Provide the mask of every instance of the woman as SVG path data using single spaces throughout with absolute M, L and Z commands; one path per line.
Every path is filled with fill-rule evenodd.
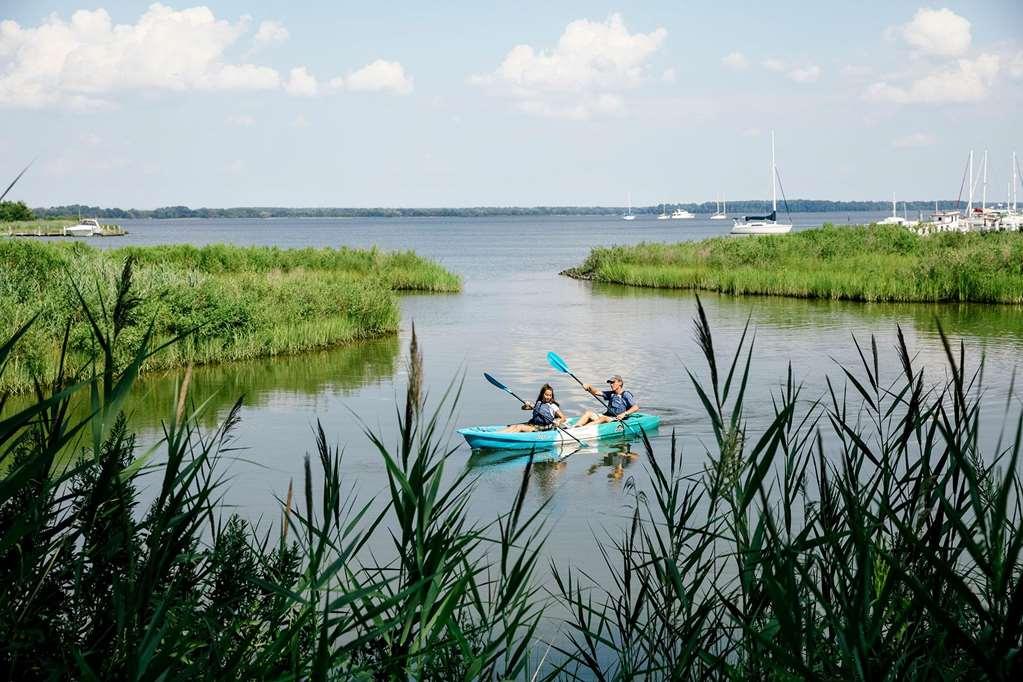
M 553 388 L 548 384 L 544 384 L 541 388 L 535 403 L 525 402 L 522 406 L 522 410 L 532 410 L 532 417 L 525 423 L 509 425 L 503 432 L 522 432 L 545 431 L 553 429 L 564 424 L 567 419 L 560 409 L 560 405 L 555 401 Z

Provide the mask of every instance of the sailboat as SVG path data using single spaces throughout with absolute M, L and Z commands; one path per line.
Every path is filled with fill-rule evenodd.
M 725 203 L 723 199 L 719 202 L 716 202 L 717 206 L 717 210 L 710 217 L 711 220 L 722 220 L 727 218 L 727 214 L 725 208 Z
M 635 220 L 635 216 L 632 214 L 631 205 L 631 191 L 628 195 L 628 213 L 622 217 L 623 220 L 630 221 Z
M 734 220 L 731 234 L 781 234 L 788 233 L 794 226 L 790 223 L 778 223 L 777 218 L 777 202 L 776 198 L 777 188 L 777 175 L 775 159 L 775 149 L 774 132 L 772 129 L 771 138 L 772 155 L 771 160 L 772 212 L 765 216 L 746 216 L 741 220 Z
M 904 218 L 897 215 L 896 200 L 894 191 L 893 193 L 892 204 L 892 215 L 877 222 L 878 225 L 902 225 L 906 222 Z
M 662 210 L 660 214 L 659 216 L 658 214 L 657 220 L 667 220 L 670 218 L 669 217 L 665 210 L 665 205 L 666 204 L 662 203 Z

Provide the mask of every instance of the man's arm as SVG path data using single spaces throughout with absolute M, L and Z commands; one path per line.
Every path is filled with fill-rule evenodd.
M 599 391 L 589 384 L 584 384 L 583 386 L 586 391 L 597 397 L 603 397 L 601 391 Z

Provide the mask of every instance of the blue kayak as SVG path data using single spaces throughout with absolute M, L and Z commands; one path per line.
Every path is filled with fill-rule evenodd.
M 561 429 L 518 433 L 504 432 L 506 425 L 468 427 L 457 430 L 473 449 L 507 449 L 524 450 L 554 447 L 562 445 L 576 445 L 575 441 Z M 566 429 L 572 436 L 584 442 L 613 437 L 640 437 L 641 431 L 651 434 L 660 425 L 660 417 L 654 415 L 636 412 L 623 423 L 618 421 L 602 424 L 592 424 L 579 428 L 572 427 L 577 418 L 570 419 Z

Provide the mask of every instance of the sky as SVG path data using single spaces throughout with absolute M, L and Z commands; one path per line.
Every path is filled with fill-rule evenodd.
M 402 3 L 306 3 L 267 1 L 66 2 L 0 0 L 0 185 L 35 160 L 10 197 L 38 207 L 74 203 L 122 208 L 264 206 L 394 207 L 624 205 L 629 194 L 634 204 L 764 198 L 770 195 L 770 131 L 775 130 L 779 173 L 788 198 L 859 200 L 956 198 L 969 151 L 990 153 L 988 197 L 1005 200 L 1011 151 L 1023 149 L 1023 2 L 771 2 L 630 2 Z

